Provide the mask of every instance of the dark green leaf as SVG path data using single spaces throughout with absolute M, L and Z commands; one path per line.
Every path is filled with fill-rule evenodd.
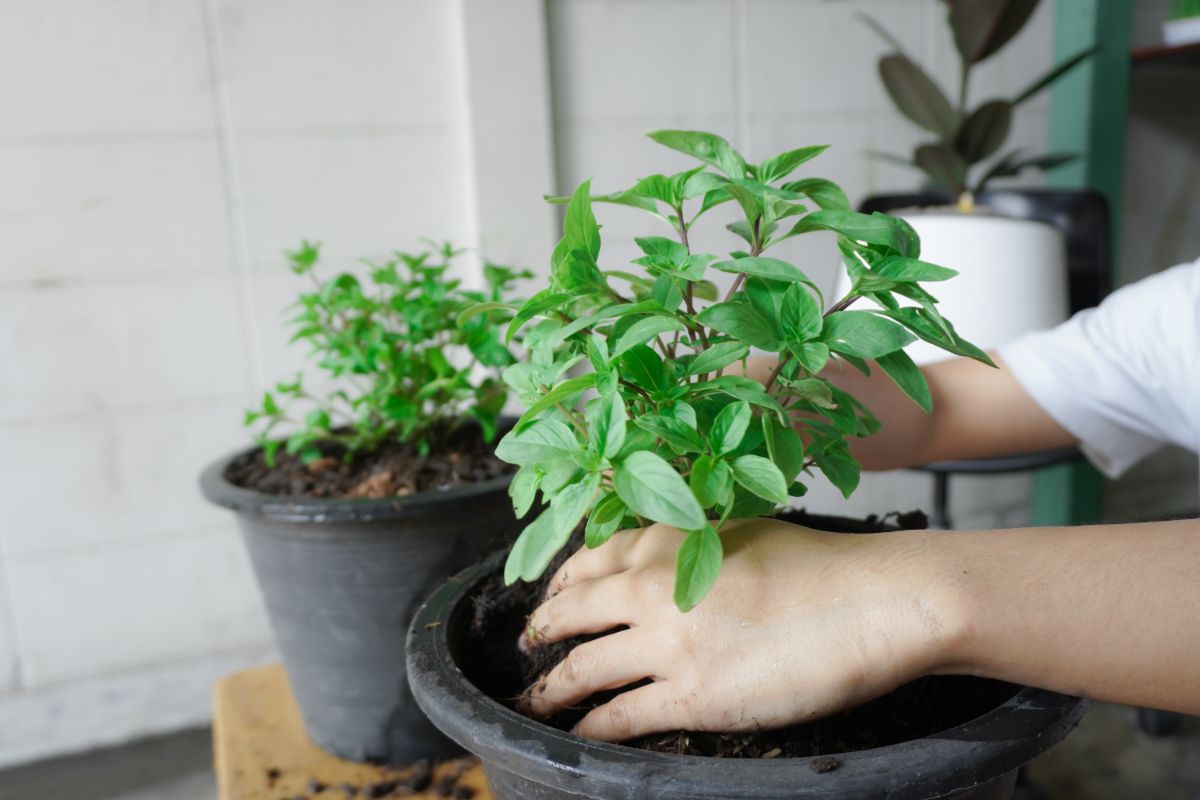
M 999 150 L 1008 136 L 1012 120 L 1013 105 L 1005 100 L 993 100 L 980 106 L 965 119 L 956 137 L 956 149 L 969 166 L 987 158 Z
M 853 241 L 879 246 L 902 256 L 917 257 L 921 248 L 919 238 L 910 225 L 902 219 L 877 212 L 869 215 L 857 212 L 830 209 L 813 212 L 797 222 L 792 231 L 801 233 L 811 230 L 831 230 Z
M 1021 30 L 1038 4 L 1038 0 L 956 0 L 950 4 L 949 21 L 959 54 L 967 64 L 979 63 L 997 51 Z
M 796 358 L 802 367 L 810 373 L 815 375 L 823 369 L 829 357 L 830 352 L 828 346 L 820 342 L 805 342 L 801 343 L 790 343 L 788 349 Z
M 959 126 L 958 114 L 937 84 L 915 63 L 905 56 L 897 53 L 883 57 L 878 64 L 879 73 L 886 89 L 899 111 L 914 123 L 947 139 L 953 137 Z
M 914 152 L 914 162 L 937 185 L 951 192 L 957 193 L 963 189 L 966 178 L 967 164 L 956 150 L 948 144 L 922 144 Z
M 936 265 L 916 259 L 891 256 L 883 259 L 873 267 L 873 271 L 877 274 L 897 282 L 942 281 L 947 280 L 959 274 L 956 270 Z
M 1056 81 L 1077 65 L 1100 51 L 1101 46 L 1097 45 L 1079 52 L 1055 66 L 1050 72 L 1035 81 L 1018 95 L 1012 102 L 1014 106 L 1019 105 Z
M 843 190 L 833 182 L 822 178 L 808 178 L 786 184 L 782 188 L 788 191 L 806 195 L 822 209 L 850 210 L 851 206 L 849 201 Z
M 909 307 L 904 307 L 894 310 L 886 310 L 881 313 L 903 325 L 918 337 L 951 353 L 971 358 L 991 366 L 996 366 L 985 352 L 958 336 L 948 321 L 944 322 L 950 329 L 949 335 L 933 320 L 925 309 Z
M 791 483 L 802 470 L 805 463 L 805 449 L 803 438 L 789 425 L 781 423 L 772 415 L 762 415 L 763 434 L 769 457 L 779 469 L 786 481 Z M 790 487 L 788 494 L 792 494 Z
M 646 345 L 639 345 L 632 348 L 621 356 L 620 361 L 623 378 L 644 389 L 651 392 L 666 388 L 669 382 L 668 375 L 661 357 L 650 347 Z
M 861 468 L 857 461 L 850 455 L 847 445 L 842 441 L 837 441 L 824 448 L 810 452 L 816 465 L 837 489 L 848 499 L 857 487 L 860 480 Z

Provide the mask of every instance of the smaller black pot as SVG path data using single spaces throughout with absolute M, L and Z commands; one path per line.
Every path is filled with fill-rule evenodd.
M 510 540 L 518 527 L 507 492 L 510 477 L 399 498 L 371 499 L 324 499 L 266 495 L 230 484 L 224 474 L 238 453 L 211 464 L 200 477 L 200 487 L 208 501 L 235 510 L 266 605 L 276 639 L 310 738 L 329 753 L 352 760 L 404 764 L 423 758 L 447 757 L 462 752 L 431 725 L 414 703 L 405 674 L 405 634 L 418 604 L 449 576 Z
M 587 740 L 533 721 L 494 701 L 469 682 L 457 662 L 473 611 L 471 599 L 502 564 L 502 555 L 498 554 L 456 576 L 435 591 L 418 612 L 410 628 L 408 644 L 409 679 L 418 704 L 439 728 L 482 760 L 495 800 L 564 800 L 571 797 L 601 800 L 795 800 L 803 797 L 830 800 L 1001 800 L 1011 797 L 1017 768 L 1062 739 L 1077 723 L 1086 708 L 1086 700 L 1032 688 L 1020 689 L 999 707 L 967 723 L 933 735 L 891 746 L 840 754 L 836 771 L 822 773 L 814 758 L 742 759 L 670 755 Z

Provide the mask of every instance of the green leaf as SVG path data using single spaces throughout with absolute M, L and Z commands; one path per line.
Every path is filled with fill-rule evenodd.
M 537 464 L 568 457 L 581 447 L 574 432 L 563 422 L 554 418 L 539 419 L 522 430 L 514 429 L 505 435 L 497 444 L 495 453 L 496 457 L 508 463 L 522 465 Z
M 900 350 L 916 339 L 905 329 L 871 312 L 861 311 L 842 311 L 831 314 L 825 318 L 821 339 L 833 351 L 863 358 L 872 359 Z
M 796 399 L 810 404 L 814 407 L 820 409 L 827 409 L 835 407 L 831 384 L 827 381 L 818 377 L 809 377 L 797 380 L 780 379 L 781 383 L 789 389 L 789 395 Z
M 1079 52 L 1057 65 L 1045 75 L 1036 80 L 1018 95 L 1011 103 L 1015 106 L 1019 105 L 1032 97 L 1057 80 L 1083 61 L 1101 51 L 1101 45 L 1097 45 Z
M 929 312 L 921 308 L 903 307 L 898 309 L 881 311 L 883 315 L 900 323 L 921 339 L 953 354 L 969 357 L 991 366 L 996 365 L 984 351 L 958 336 L 948 321 L 944 321 L 950 332 L 949 335 L 931 318 Z
M 578 186 L 567 206 L 563 228 L 564 240 L 572 252 L 582 251 L 588 254 L 593 264 L 598 257 L 601 245 L 599 230 L 591 207 L 590 180 L 586 180 Z
M 843 190 L 833 182 L 822 178 L 806 178 L 786 184 L 782 187 L 784 190 L 807 196 L 822 209 L 850 210 L 851 205 Z
M 663 218 L 654 200 L 636 195 L 629 190 L 603 195 L 594 195 L 590 198 L 593 203 L 600 202 L 629 206 L 653 214 L 658 217 Z M 561 205 L 569 202 L 571 198 L 560 196 L 543 195 L 543 199 L 548 203 Z
M 707 524 L 707 518 L 690 489 L 673 467 L 659 456 L 651 452 L 643 451 L 631 454 L 613 470 L 613 482 L 619 496 L 633 512 L 645 518 L 689 531 L 699 529 Z
M 472 318 L 481 314 L 487 314 L 493 311 L 502 309 L 511 312 L 515 312 L 518 307 L 512 303 L 498 302 L 483 302 L 472 305 L 457 315 L 456 324 L 458 328 L 463 329 Z
M 795 170 L 799 165 L 819 155 L 828 149 L 829 145 L 819 145 L 799 148 L 791 150 L 762 162 L 758 169 L 758 178 L 766 184 L 785 177 Z
M 731 178 L 743 178 L 746 174 L 745 160 L 726 140 L 714 134 L 699 131 L 677 130 L 660 130 L 646 134 L 650 139 L 665 146 L 696 158 L 718 168 Z
M 950 5 L 949 20 L 957 50 L 967 65 L 979 63 L 997 51 L 1021 30 L 1038 4 L 1038 0 L 956 0 Z
M 714 451 L 718 455 L 723 455 L 732 451 L 740 445 L 749 427 L 752 417 L 752 412 L 750 404 L 744 400 L 729 404 L 718 414 L 713 423 L 709 433 L 709 438 Z
M 723 558 L 723 552 L 720 537 L 709 523 L 689 533 L 677 553 L 674 599 L 679 611 L 686 612 L 697 606 L 717 580 Z
M 540 414 L 544 411 L 555 406 L 559 403 L 566 403 L 586 390 L 594 386 L 596 379 L 596 373 L 587 373 L 564 381 L 539 398 L 536 402 L 529 406 L 515 426 L 515 431 L 526 427 Z
M 508 493 L 512 500 L 515 516 L 520 519 L 527 514 L 535 499 L 541 480 L 542 475 L 535 464 L 527 463 L 518 470 L 509 485 Z
M 872 268 L 876 274 L 900 282 L 939 281 L 947 280 L 959 274 L 956 270 L 936 265 L 916 259 L 894 256 L 890 256 L 883 259 Z
M 685 329 L 684 324 L 676 318 L 667 316 L 651 316 L 635 322 L 618 337 L 612 348 L 612 357 L 618 357 L 637 345 L 644 344 L 650 340 L 662 334 Z
M 505 339 L 506 344 L 511 342 L 515 334 L 525 323 L 546 311 L 557 308 L 575 299 L 572 294 L 558 293 L 548 289 L 536 294 L 523 304 L 509 324 Z
M 769 457 L 779 469 L 785 480 L 790 484 L 805 466 L 805 449 L 803 438 L 789 425 L 781 424 L 773 415 L 762 415 L 762 427 Z M 789 486 L 789 494 L 793 493 Z
M 586 524 L 584 533 L 585 545 L 589 548 L 595 548 L 607 542 L 615 532 L 620 529 L 622 520 L 628 512 L 627 508 L 615 492 L 611 492 L 604 495 L 600 501 L 594 506 Z
M 786 504 L 788 500 L 787 488 L 788 484 L 780 470 L 770 459 L 755 455 L 744 455 L 734 459 L 731 465 L 735 481 L 754 494 L 764 499 L 779 504 Z
M 937 84 L 916 64 L 904 55 L 896 53 L 881 58 L 878 65 L 879 73 L 885 87 L 898 110 L 914 123 L 947 139 L 953 137 L 959 126 L 958 114 Z
M 668 312 L 675 312 L 683 302 L 683 294 L 679 287 L 676 279 L 670 275 L 660 275 L 654 284 L 651 294 L 651 299 Z
M 790 342 L 813 338 L 821 332 L 823 325 L 823 317 L 818 303 L 806 289 L 798 285 L 791 285 L 783 295 L 780 317 L 780 322 L 784 338 Z
M 955 141 L 956 149 L 969 166 L 987 158 L 999 150 L 1008 136 L 1012 120 L 1013 104 L 1003 100 L 994 100 L 981 105 L 965 119 L 958 133 Z
M 773 280 L 795 283 L 811 284 L 812 282 L 803 272 L 794 266 L 782 260 L 759 256 L 742 258 L 714 263 L 713 268 L 724 272 L 736 274 L 741 273 Z
M 696 316 L 700 323 L 761 349 L 772 351 L 777 351 L 781 346 L 773 333 L 769 322 L 754 308 L 747 303 L 722 302 L 707 307 Z
M 811 374 L 815 375 L 824 368 L 828 360 L 830 353 L 828 346 L 820 342 L 805 342 L 801 343 L 789 343 L 788 349 L 795 357 L 800 365 Z
M 693 392 L 697 394 L 707 394 L 713 392 L 719 392 L 738 399 L 746 400 L 752 404 L 771 411 L 782 419 L 783 411 L 778 402 L 764 391 L 763 386 L 753 379 L 740 376 L 724 375 L 702 383 L 694 384 Z
M 718 372 L 725 367 L 733 363 L 740 361 L 749 355 L 749 348 L 740 342 L 731 341 L 714 344 L 698 353 L 688 365 L 684 376 L 700 375 Z
M 697 458 L 689 476 L 689 485 L 694 495 L 703 507 L 721 506 L 728 503 L 733 489 L 733 479 L 731 470 L 726 462 L 711 456 L 705 455 Z
M 876 362 L 901 390 L 913 400 L 927 413 L 932 413 L 932 400 L 929 386 L 921 370 L 906 353 L 901 350 L 877 358 Z
M 590 433 L 601 457 L 614 458 L 619 452 L 625 440 L 628 417 L 624 403 L 619 393 L 615 392 L 607 397 L 599 398 L 590 406 L 594 413 L 589 413 L 589 423 Z
M 651 433 L 664 441 L 669 445 L 683 452 L 698 452 L 703 450 L 703 443 L 694 427 L 679 419 L 660 414 L 649 414 L 635 418 L 634 423 L 640 428 Z
M 652 392 L 664 389 L 669 385 L 670 380 L 664 364 L 661 358 L 650 346 L 644 344 L 633 347 L 621 356 L 620 361 L 622 378 L 648 391 Z
M 543 573 L 557 551 L 566 543 L 568 536 L 560 540 L 556 533 L 553 509 L 546 509 L 535 520 L 525 527 L 510 551 L 506 560 L 504 575 L 505 584 L 510 585 L 519 579 L 530 581 L 537 580 Z
M 798 220 L 792 231 L 801 233 L 811 230 L 830 230 L 853 241 L 859 241 L 885 248 L 898 255 L 915 258 L 919 255 L 920 247 L 919 238 L 911 226 L 902 219 L 877 212 L 869 215 L 860 212 L 828 209 L 814 212 Z
M 847 445 L 842 441 L 837 441 L 824 448 L 812 451 L 811 454 L 817 466 L 836 488 L 848 499 L 857 487 L 861 476 L 861 468 L 857 461 L 850 455 Z

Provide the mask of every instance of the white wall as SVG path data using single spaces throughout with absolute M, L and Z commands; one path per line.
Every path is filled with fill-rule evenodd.
M 625 186 L 644 173 L 685 164 L 640 136 L 657 127 L 698 127 L 721 132 L 756 159 L 802 143 L 833 143 L 813 171 L 842 182 L 855 201 L 871 191 L 912 188 L 916 175 L 866 158 L 868 147 L 904 151 L 918 136 L 886 102 L 873 67 L 883 47 L 852 15 L 866 9 L 894 31 L 944 81 L 953 71 L 941 4 L 925 0 L 359 0 L 7 0 L 0 10 L 0 495 L 0 765 L 205 720 L 210 683 L 227 671 L 273 657 L 268 628 L 231 518 L 200 499 L 194 477 L 206 461 L 245 442 L 239 415 L 264 384 L 297 365 L 277 316 L 296 288 L 279 255 L 302 237 L 324 240 L 330 261 L 341 266 L 434 236 L 479 245 L 492 257 L 545 267 L 555 215 L 538 198 L 593 175 L 597 189 Z M 981 70 L 976 97 L 1015 90 L 1051 63 L 1053 13 L 1048 2 L 1011 49 Z M 849 506 L 818 488 L 812 505 L 858 512 L 928 505 L 928 481 L 910 476 L 873 476 Z M 970 494 L 959 518 L 967 525 L 1020 520 L 1028 485 L 1019 477 Z M 619 239 L 648 228 L 633 213 L 604 209 L 610 264 L 631 252 Z M 1013 139 L 1034 149 L 1046 143 L 1046 104 L 1042 99 L 1024 110 Z M 832 282 L 832 249 L 819 242 L 796 245 L 790 253 L 822 283 Z

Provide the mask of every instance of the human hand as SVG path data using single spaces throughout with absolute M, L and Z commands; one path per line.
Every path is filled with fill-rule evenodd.
M 680 613 L 673 603 L 674 561 L 683 533 L 665 525 L 621 532 L 596 550 L 581 549 L 564 564 L 548 585 L 548 598 L 533 614 L 520 646 L 534 647 L 579 635 L 629 627 L 575 647 L 523 700 L 526 713 L 546 718 L 599 691 L 615 689 L 649 678 L 655 682 L 623 693 L 582 718 L 575 731 L 589 738 L 614 741 L 665 730 L 744 731 L 778 727 L 828 715 L 880 695 L 913 678 L 937 670 L 961 630 L 950 594 L 935 581 L 937 554 L 923 531 L 866 535 L 830 534 L 767 519 L 735 520 L 721 529 L 726 558 L 717 581 L 703 601 L 689 613 Z

